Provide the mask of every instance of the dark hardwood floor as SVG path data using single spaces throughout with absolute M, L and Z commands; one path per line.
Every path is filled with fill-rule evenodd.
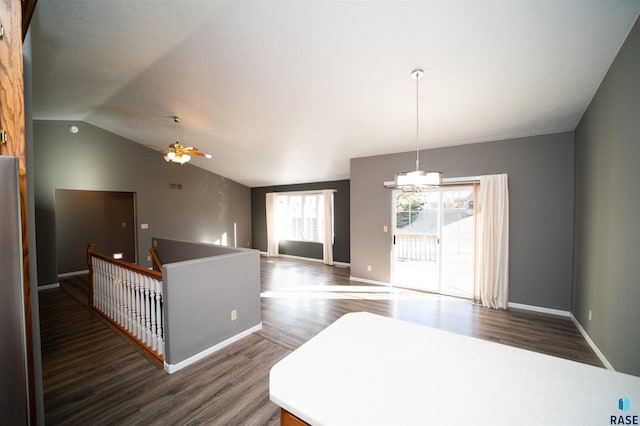
M 472 305 L 471 301 L 406 290 L 349 282 L 349 269 L 296 260 L 262 258 L 261 263 L 263 329 L 233 344 L 197 363 L 171 375 L 165 373 L 159 365 L 87 308 L 87 276 L 79 276 L 62 279 L 60 289 L 40 291 L 40 307 L 46 424 L 193 425 L 274 425 L 279 423 L 279 408 L 268 400 L 268 372 L 275 363 L 344 314 L 350 312 L 365 311 L 595 365 L 602 365 L 570 319 L 518 310 L 495 311 Z

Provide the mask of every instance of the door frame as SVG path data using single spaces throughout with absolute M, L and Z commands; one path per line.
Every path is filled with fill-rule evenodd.
M 443 209 L 442 202 L 442 187 L 469 186 L 473 186 L 474 207 L 473 210 L 475 228 L 473 242 L 474 251 L 473 260 L 473 269 L 476 269 L 477 256 L 475 248 L 476 247 L 477 217 L 477 199 L 480 180 L 480 176 L 471 176 L 467 177 L 444 178 L 442 184 L 439 188 L 433 188 L 439 190 L 439 209 Z M 390 286 L 399 286 L 396 280 L 396 237 L 397 233 L 396 222 L 397 218 L 396 199 L 401 190 L 393 189 L 391 196 L 391 229 L 392 233 L 390 255 Z M 458 297 L 464 297 L 464 296 L 442 293 L 442 267 L 441 263 L 442 247 L 442 222 L 439 211 L 437 236 L 438 240 L 437 247 L 436 260 L 438 263 L 438 288 L 436 292 L 443 295 Z M 408 287 L 421 291 L 433 291 L 422 289 L 415 287 Z M 475 274 L 472 286 L 475 287 Z

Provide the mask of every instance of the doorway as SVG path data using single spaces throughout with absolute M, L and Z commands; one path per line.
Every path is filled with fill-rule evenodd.
M 393 215 L 393 239 L 391 276 L 393 285 L 466 298 L 471 298 L 474 284 L 475 236 L 476 224 L 474 210 L 475 198 L 474 184 L 445 186 L 421 192 L 408 192 L 394 191 L 392 199 Z
M 126 192 L 77 190 L 55 189 L 55 198 L 57 270 L 59 274 L 77 273 L 87 269 L 86 251 L 88 243 L 94 243 L 97 251 L 110 255 L 121 254 L 123 260 L 136 264 L 137 249 L 135 207 L 135 193 Z

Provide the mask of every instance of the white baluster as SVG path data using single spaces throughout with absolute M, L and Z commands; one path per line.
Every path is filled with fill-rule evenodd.
M 104 270 L 105 266 L 102 260 L 98 260 L 99 268 L 99 286 L 97 306 L 101 313 L 104 309 L 104 290 L 105 272 Z
M 93 298 L 92 302 L 94 306 L 97 306 L 97 296 L 99 293 L 99 265 L 98 260 L 92 257 L 93 273 Z
M 104 266 L 102 260 L 97 260 L 99 267 L 98 297 L 96 307 L 97 305 L 98 310 L 103 311 L 104 297 L 104 273 L 105 275 Z
M 142 320 L 142 312 L 143 302 L 142 298 L 143 290 L 143 286 L 140 275 L 136 273 L 136 330 L 135 334 L 140 340 L 142 336 L 142 326 L 141 328 Z
M 126 303 L 126 282 L 128 278 L 128 270 L 124 268 L 120 268 L 120 287 L 119 292 L 120 296 L 120 325 L 126 329 L 126 312 L 127 308 Z
M 106 313 L 109 318 L 112 318 L 113 294 L 112 295 L 114 273 L 112 264 L 107 262 L 106 264 L 108 269 L 107 279 L 105 283 L 106 284 L 105 288 L 106 294 L 106 303 L 105 307 L 106 309 Z
M 151 283 L 151 278 L 146 275 L 144 280 L 145 284 L 145 295 L 144 299 L 145 303 L 145 330 L 144 341 L 147 346 L 152 346 L 151 339 L 151 315 L 150 311 L 151 311 L 150 305 Z
M 93 298 L 94 298 L 93 302 L 95 307 L 99 310 L 100 298 L 100 291 L 101 271 L 101 267 L 99 259 L 93 258 L 94 270 L 94 293 Z
M 150 296 L 150 311 L 151 329 L 150 327 L 151 335 L 151 347 L 153 351 L 157 352 L 158 347 L 156 318 L 155 301 L 157 290 L 156 280 L 150 278 L 150 287 L 151 291 Z
M 158 280 L 158 291 L 156 294 L 156 302 L 157 322 L 158 348 L 158 353 L 163 356 L 164 352 L 164 324 L 163 299 L 163 291 L 162 282 Z
M 117 295 L 118 273 L 117 266 L 110 262 L 111 277 L 110 294 L 110 311 L 109 316 L 113 321 L 117 323 Z
M 120 290 L 122 285 L 121 282 L 122 278 L 121 274 L 122 272 L 120 266 L 114 265 L 115 274 L 114 281 L 114 320 L 117 324 L 121 325 L 120 311 L 121 307 Z
M 140 311 L 141 315 L 140 320 L 140 333 L 139 338 L 142 343 L 146 343 L 146 329 L 145 325 L 146 321 L 146 308 L 145 303 L 146 295 L 145 297 L 146 288 L 145 290 L 146 278 L 144 275 L 140 275 Z
M 109 309 L 109 292 L 111 276 L 110 275 L 110 264 L 106 262 L 103 262 L 104 266 L 103 287 L 103 293 L 102 312 L 108 315 Z
M 105 269 L 104 271 L 105 266 L 103 262 L 100 260 L 98 260 L 98 264 L 100 265 L 99 272 L 100 270 L 99 279 L 99 290 L 98 294 L 99 294 L 97 306 L 99 311 L 103 312 L 104 310 L 104 289 L 105 273 Z
M 146 344 L 146 329 L 145 325 L 146 321 L 146 305 L 145 301 L 146 297 L 145 295 L 146 289 L 145 290 L 146 284 L 146 276 L 140 274 L 139 278 L 140 282 L 140 332 L 139 337 L 141 342 Z
M 131 291 L 133 272 L 131 271 L 127 271 L 127 276 L 125 292 L 126 324 L 125 328 L 131 333 L 132 327 L 132 322 L 131 318 L 132 312 L 132 304 L 131 300 L 132 290 Z
M 110 291 L 109 293 L 111 277 L 110 264 L 105 262 L 105 273 L 103 287 L 104 294 L 103 307 L 103 313 L 108 315 L 109 311 L 109 305 Z
M 94 272 L 93 277 L 94 282 L 93 283 L 94 286 L 93 291 L 93 305 L 97 308 L 99 304 L 100 278 L 100 267 L 99 260 L 95 258 L 92 259 L 93 268 Z
M 138 304 L 138 288 L 137 290 L 138 282 L 138 275 L 133 273 L 132 278 L 132 303 L 131 307 L 132 313 L 132 326 L 130 331 L 133 335 L 137 336 L 137 328 L 138 312 L 137 308 Z
M 119 292 L 119 323 L 122 327 L 126 329 L 126 305 L 125 294 L 126 282 L 128 270 L 124 268 L 120 268 L 120 272 L 119 289 L 118 294 Z

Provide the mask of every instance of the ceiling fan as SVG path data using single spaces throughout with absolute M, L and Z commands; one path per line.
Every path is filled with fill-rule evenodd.
M 179 128 L 180 118 L 175 115 L 174 120 L 176 124 L 176 142 L 169 145 L 169 148 L 164 151 L 164 159 L 168 162 L 176 162 L 182 164 L 188 162 L 191 158 L 191 156 L 198 156 L 208 158 L 212 158 L 212 155 L 198 151 L 198 149 L 193 147 L 188 147 L 180 143 L 179 142 Z

